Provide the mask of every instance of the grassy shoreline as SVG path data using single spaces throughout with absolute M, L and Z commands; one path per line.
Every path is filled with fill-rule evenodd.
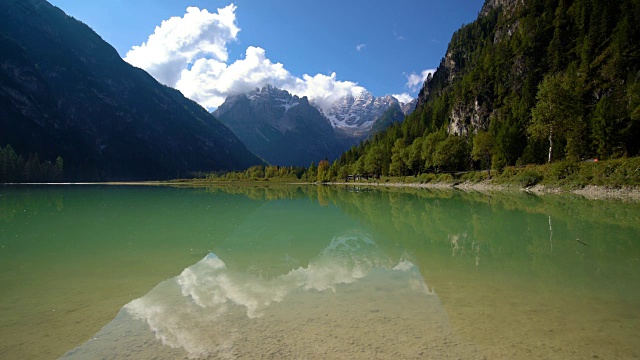
M 270 178 L 231 180 L 183 179 L 166 182 L 172 185 L 179 184 L 193 186 L 203 186 L 215 184 L 246 184 L 250 185 L 269 184 L 316 184 L 428 188 L 450 188 L 468 191 L 525 191 L 541 195 L 552 193 L 571 193 L 591 199 L 615 199 L 633 201 L 640 201 L 640 157 L 601 161 L 579 162 L 564 161 L 548 164 L 519 167 L 507 167 L 499 171 L 493 171 L 490 179 L 486 171 L 473 171 L 453 174 L 445 173 L 436 174 L 430 173 L 413 176 L 390 177 L 354 182 L 347 182 L 337 179 L 327 182 L 311 182 L 300 179 L 280 178 Z
M 500 171 L 493 171 L 490 179 L 486 171 L 473 171 L 453 174 L 445 173 L 430 173 L 413 176 L 389 177 L 353 182 L 347 182 L 337 179 L 327 182 L 313 182 L 295 178 L 277 178 L 237 179 L 233 180 L 225 179 L 179 179 L 163 181 L 140 181 L 86 182 L 55 184 L 33 184 L 37 185 L 110 185 L 123 186 L 132 185 L 157 186 L 201 187 L 232 184 L 253 186 L 260 185 L 305 185 L 320 184 L 333 185 L 399 187 L 434 189 L 454 189 L 466 191 L 494 192 L 499 191 L 524 191 L 540 195 L 548 194 L 569 193 L 592 199 L 613 199 L 640 202 L 640 157 L 593 162 L 570 162 L 566 161 L 540 165 L 530 165 L 523 167 L 507 167 Z

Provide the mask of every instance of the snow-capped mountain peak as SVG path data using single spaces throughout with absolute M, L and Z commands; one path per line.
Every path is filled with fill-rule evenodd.
M 277 104 L 275 106 L 284 108 L 286 113 L 292 108 L 300 104 L 301 98 L 295 95 L 290 94 L 288 91 L 279 89 L 268 84 L 261 88 L 257 88 L 245 95 L 252 102 L 260 102 Z
M 369 134 L 375 122 L 391 107 L 399 106 L 406 116 L 415 109 L 415 100 L 406 104 L 401 102 L 396 98 L 390 95 L 376 97 L 366 90 L 353 94 L 349 94 L 338 99 L 328 106 L 322 106 L 313 100 L 309 101 L 306 97 L 302 98 L 268 84 L 260 88 L 256 88 L 245 95 L 253 106 L 264 109 L 263 111 L 272 112 L 277 108 L 285 110 L 275 110 L 274 116 L 278 117 L 304 102 L 313 105 L 330 123 L 333 128 L 339 130 L 350 137 L 359 138 Z M 227 106 L 223 106 L 217 110 L 217 115 L 221 115 L 226 110 Z M 234 102 L 231 98 L 227 101 Z
M 363 91 L 354 96 L 350 95 L 345 96 L 334 102 L 329 111 L 325 114 L 335 128 L 341 128 L 356 135 L 369 131 L 375 121 L 390 107 L 394 104 L 400 104 L 398 100 L 390 95 L 379 97 L 375 97 L 367 91 Z

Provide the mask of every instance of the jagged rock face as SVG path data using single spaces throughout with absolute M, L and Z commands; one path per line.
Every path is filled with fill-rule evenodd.
M 517 30 L 519 26 L 519 20 L 515 18 L 516 11 L 519 7 L 524 5 L 524 0 L 487 0 L 481 9 L 480 16 L 487 16 L 494 9 L 500 8 L 506 22 L 501 26 L 496 28 L 493 42 L 498 43 L 505 39 L 509 39 Z
M 381 97 L 375 97 L 368 92 L 363 92 L 355 96 L 346 96 L 335 102 L 326 115 L 334 127 L 340 128 L 354 136 L 360 136 L 367 133 L 371 128 L 374 122 L 388 109 L 394 104 L 399 104 L 398 100 L 389 95 Z
M 318 109 L 311 105 L 306 97 L 300 97 L 292 95 L 287 91 L 278 89 L 270 85 L 266 85 L 247 94 L 229 96 L 226 101 L 213 113 L 238 136 L 248 148 L 271 164 L 286 166 L 308 166 L 312 161 L 317 163 L 323 159 L 333 160 L 355 143 L 355 139 L 344 136 L 334 129 L 328 119 L 322 115 Z
M 519 21 L 517 20 L 508 25 L 503 27 L 496 28 L 496 30 L 494 38 L 494 43 L 498 43 L 505 39 L 509 39 L 516 31 L 519 25 Z
M 524 0 L 486 0 L 480 12 L 480 16 L 487 16 L 494 8 L 502 7 L 502 11 L 508 16 L 512 16 L 514 13 L 516 8 L 524 4 Z
M 448 69 L 448 75 L 449 73 L 448 80 L 449 82 L 453 81 L 456 75 L 456 62 L 453 58 L 453 52 L 449 49 L 446 54 L 444 59 L 444 63 L 443 63 L 445 68 Z
M 404 115 L 407 116 L 411 114 L 416 108 L 416 106 L 418 101 L 417 97 L 410 102 L 408 103 L 400 103 L 401 108 Z
M 450 117 L 450 121 L 448 129 L 448 133 L 451 135 L 465 136 L 471 133 L 475 133 L 479 130 L 488 130 L 489 110 L 485 103 L 481 105 L 477 98 L 472 106 L 466 106 L 461 103 L 456 104 L 452 110 Z
M 298 111 L 289 111 L 293 108 L 302 104 L 303 107 L 308 108 L 309 103 L 306 97 L 301 99 L 297 96 L 293 96 L 285 90 L 281 90 L 269 85 L 265 85 L 262 89 L 258 88 L 246 95 L 250 102 L 250 106 L 261 114 L 261 118 L 265 120 L 267 124 L 272 126 L 282 133 L 293 129 L 296 125 L 295 119 L 292 115 Z M 226 109 L 222 106 L 218 113 L 222 113 Z M 319 125 L 329 125 L 325 121 L 321 121 Z M 326 131 L 328 126 L 319 126 L 320 128 L 324 127 Z M 303 109 L 306 111 L 310 111 L 310 109 Z

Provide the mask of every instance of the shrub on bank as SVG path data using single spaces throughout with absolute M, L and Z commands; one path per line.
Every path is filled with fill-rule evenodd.
M 541 182 L 545 177 L 540 173 L 538 169 L 531 167 L 530 168 L 526 168 L 522 171 L 515 177 L 515 181 L 522 187 L 530 187 L 535 185 Z
M 470 171 L 472 172 L 467 172 L 463 174 L 460 176 L 460 180 L 463 182 L 477 183 L 488 180 L 488 175 L 486 171 Z
M 585 161 L 581 162 L 569 161 L 563 161 L 540 165 L 529 165 L 522 167 L 507 166 L 500 171 L 493 171 L 491 181 L 496 184 L 515 185 L 526 187 L 542 184 L 546 186 L 575 188 L 589 185 L 608 186 L 640 186 L 640 157 L 600 161 Z M 232 172 L 221 174 L 209 174 L 204 181 L 213 182 L 231 181 L 268 182 L 316 182 L 316 177 L 309 178 L 302 170 L 299 177 L 295 171 L 300 170 L 295 168 L 268 167 L 266 168 L 277 175 L 267 177 L 260 172 L 261 167 L 255 167 L 243 172 Z M 488 180 L 488 173 L 484 170 L 453 174 L 447 173 L 425 173 L 414 176 L 386 176 L 379 179 L 359 180 L 357 182 L 382 183 L 443 183 L 448 184 L 465 182 L 476 183 Z M 344 181 L 344 179 L 334 177 L 332 181 Z
M 541 165 L 529 165 L 525 167 L 507 167 L 498 175 L 494 178 L 496 182 L 505 184 L 514 183 L 524 187 L 532 186 L 539 183 L 548 186 L 575 187 L 583 187 L 588 185 L 609 186 L 640 186 L 640 157 L 600 161 L 586 161 L 580 162 L 564 161 Z

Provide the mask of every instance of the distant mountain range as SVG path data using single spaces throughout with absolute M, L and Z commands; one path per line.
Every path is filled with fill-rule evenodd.
M 407 104 L 401 103 L 392 96 L 376 97 L 365 91 L 356 96 L 346 96 L 335 102 L 326 116 L 319 107 L 305 97 L 300 98 L 268 84 L 245 94 L 230 96 L 213 114 L 218 118 L 256 154 L 272 164 L 305 166 L 323 159 L 334 160 L 352 146 L 376 132 L 384 129 L 394 122 L 402 121 L 405 115 L 414 110 L 417 99 Z
M 380 132 L 384 130 L 392 124 L 395 123 L 402 122 L 407 114 L 404 111 L 402 104 L 393 103 L 373 124 L 369 133 L 374 134 Z M 415 103 L 415 99 L 413 102 Z
M 262 89 L 256 89 L 250 93 L 228 97 L 224 102 L 213 114 L 234 132 L 246 145 L 253 152 L 257 154 L 268 162 L 275 165 L 288 165 L 307 166 L 313 161 L 317 162 L 323 159 L 334 159 L 354 143 L 352 139 L 335 130 L 327 118 L 323 116 L 317 108 L 311 105 L 306 97 L 293 96 L 287 91 L 278 89 L 266 84 Z
M 59 154 L 63 158 L 66 178 L 73 180 L 123 180 L 168 178 L 194 171 L 242 169 L 263 162 L 249 151 L 231 131 L 199 105 L 185 97 L 178 91 L 160 84 L 147 73 L 124 62 L 115 50 L 87 26 L 43 0 L 28 0 L 12 1 L 2 0 L 0 6 L 0 147 L 9 144 L 19 153 L 37 152 L 42 159 L 54 160 Z
M 366 137 L 370 132 L 375 122 L 392 106 L 397 105 L 402 108 L 406 104 L 400 103 L 395 97 L 388 95 L 380 97 L 374 97 L 370 92 L 362 92 L 356 96 L 349 95 L 341 98 L 333 104 L 329 112 L 325 114 L 334 127 L 341 129 L 355 137 Z M 412 110 L 410 105 L 406 106 L 407 114 L 411 112 L 415 107 L 415 102 Z

